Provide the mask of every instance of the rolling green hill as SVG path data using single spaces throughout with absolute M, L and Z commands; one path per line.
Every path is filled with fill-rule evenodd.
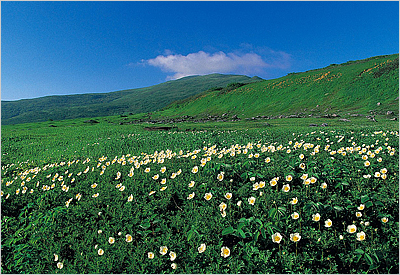
M 342 64 L 332 64 L 325 68 L 299 73 L 292 73 L 280 78 L 248 84 L 232 90 L 222 89 L 211 89 L 185 100 L 172 103 L 161 111 L 156 113 L 158 117 L 177 117 L 186 115 L 200 117 L 210 115 L 220 115 L 224 113 L 241 117 L 262 116 L 278 116 L 282 114 L 322 115 L 327 114 L 369 114 L 373 109 L 377 114 L 392 111 L 397 115 L 399 108 L 399 54 L 379 56 L 357 61 L 352 61 Z
M 58 120 L 87 117 L 93 117 L 137 113 L 151 112 L 164 107 L 173 101 L 186 98 L 194 95 L 210 88 L 218 86 L 224 86 L 228 84 L 237 82 L 244 83 L 255 82 L 263 79 L 256 77 L 251 78 L 247 76 L 234 75 L 211 74 L 203 76 L 190 76 L 148 87 L 107 93 L 83 94 L 59 96 L 52 96 L 14 101 L 1 101 L 1 121 L 3 125 L 45 121 L 50 119 L 54 120 Z

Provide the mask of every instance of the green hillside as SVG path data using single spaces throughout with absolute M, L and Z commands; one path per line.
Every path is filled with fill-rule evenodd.
M 50 119 L 55 120 L 89 117 L 116 115 L 132 113 L 140 113 L 151 112 L 162 108 L 174 101 L 189 97 L 213 87 L 225 85 L 236 82 L 247 83 L 263 80 L 257 77 L 250 78 L 249 76 L 234 75 L 211 74 L 204 76 L 191 76 L 175 80 L 144 88 L 135 89 L 106 93 L 84 94 L 60 96 L 50 96 L 32 99 L 27 99 L 15 101 L 1 101 L 1 121 L 3 125 L 10 124 L 45 121 Z
M 307 115 L 311 114 L 320 115 L 337 113 L 335 114 L 369 114 L 373 109 L 377 114 L 392 111 L 398 115 L 399 105 L 398 101 L 399 91 L 399 54 L 380 56 L 357 61 L 352 61 L 342 64 L 332 64 L 325 68 L 299 73 L 292 73 L 284 77 L 245 85 L 234 90 L 220 89 L 211 89 L 186 100 L 172 103 L 156 115 L 163 117 L 175 117 L 187 115 L 200 117 L 208 115 L 220 115 L 224 113 L 241 117 L 262 116 L 278 116 L 282 114 L 300 114 Z

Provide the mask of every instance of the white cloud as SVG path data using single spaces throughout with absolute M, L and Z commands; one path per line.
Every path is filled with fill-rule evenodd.
M 267 68 L 278 68 L 283 66 L 287 66 L 288 58 L 289 57 L 286 53 L 280 52 L 274 52 L 273 62 L 267 63 L 261 56 L 255 53 L 225 53 L 221 51 L 212 54 L 201 51 L 195 53 L 191 53 L 187 55 L 173 54 L 160 55 L 153 59 L 144 60 L 145 64 L 161 68 L 163 71 L 175 73 L 167 78 L 172 79 L 176 79 L 191 75 L 201 75 L 213 73 L 230 73 L 247 74 L 262 73 Z

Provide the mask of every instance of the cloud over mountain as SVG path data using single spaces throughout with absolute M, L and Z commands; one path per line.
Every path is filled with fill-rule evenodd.
M 157 67 L 166 72 L 175 73 L 167 78 L 172 79 L 176 79 L 191 75 L 201 75 L 213 73 L 233 73 L 248 74 L 261 73 L 265 68 L 275 67 L 276 65 L 268 63 L 259 55 L 255 53 L 225 53 L 221 51 L 212 54 L 202 51 L 191 53 L 187 55 L 175 54 L 160 55 L 153 59 L 145 60 L 145 64 Z

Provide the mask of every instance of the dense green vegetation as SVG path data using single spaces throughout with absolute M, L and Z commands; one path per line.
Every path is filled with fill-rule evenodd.
M 224 113 L 235 114 L 241 117 L 248 117 L 260 115 L 275 116 L 283 114 L 310 114 L 319 115 L 329 113 L 345 114 L 350 113 L 355 114 L 360 113 L 366 115 L 372 110 L 381 113 L 392 111 L 398 115 L 399 105 L 398 97 L 399 87 L 399 55 L 380 56 L 357 61 L 352 61 L 339 65 L 333 64 L 325 68 L 299 73 L 293 73 L 281 78 L 248 84 L 227 92 L 222 92 L 218 89 L 211 89 L 182 102 L 173 102 L 157 115 L 166 117 L 187 115 L 194 116 L 219 115 Z
M 204 76 L 192 76 L 144 88 L 105 93 L 86 94 L 59 96 L 50 96 L 39 98 L 14 101 L 1 101 L 1 121 L 3 125 L 51 120 L 58 120 L 87 117 L 117 115 L 133 113 L 133 114 L 151 112 L 164 107 L 173 101 L 183 99 L 191 96 L 213 87 L 220 86 L 224 86 L 233 82 L 248 83 L 263 80 L 257 77 L 251 78 L 247 76 L 213 74 Z
M 398 127 L 397 122 L 379 119 L 366 125 L 362 117 L 348 125 L 335 120 L 332 126 L 309 128 L 308 123 L 322 123 L 318 118 L 298 119 L 295 125 L 292 119 L 270 120 L 268 126 L 262 121 L 215 122 L 206 124 L 186 123 L 176 124 L 177 131 L 144 131 L 147 123 L 135 125 L 118 125 L 125 117 L 114 116 L 95 124 L 83 123 L 84 119 L 2 126 L 1 209 L 2 228 L 1 237 L 1 273 L 366 273 L 399 273 L 399 258 Z M 51 122 L 58 127 L 48 127 Z M 354 224 L 357 231 L 351 233 Z

